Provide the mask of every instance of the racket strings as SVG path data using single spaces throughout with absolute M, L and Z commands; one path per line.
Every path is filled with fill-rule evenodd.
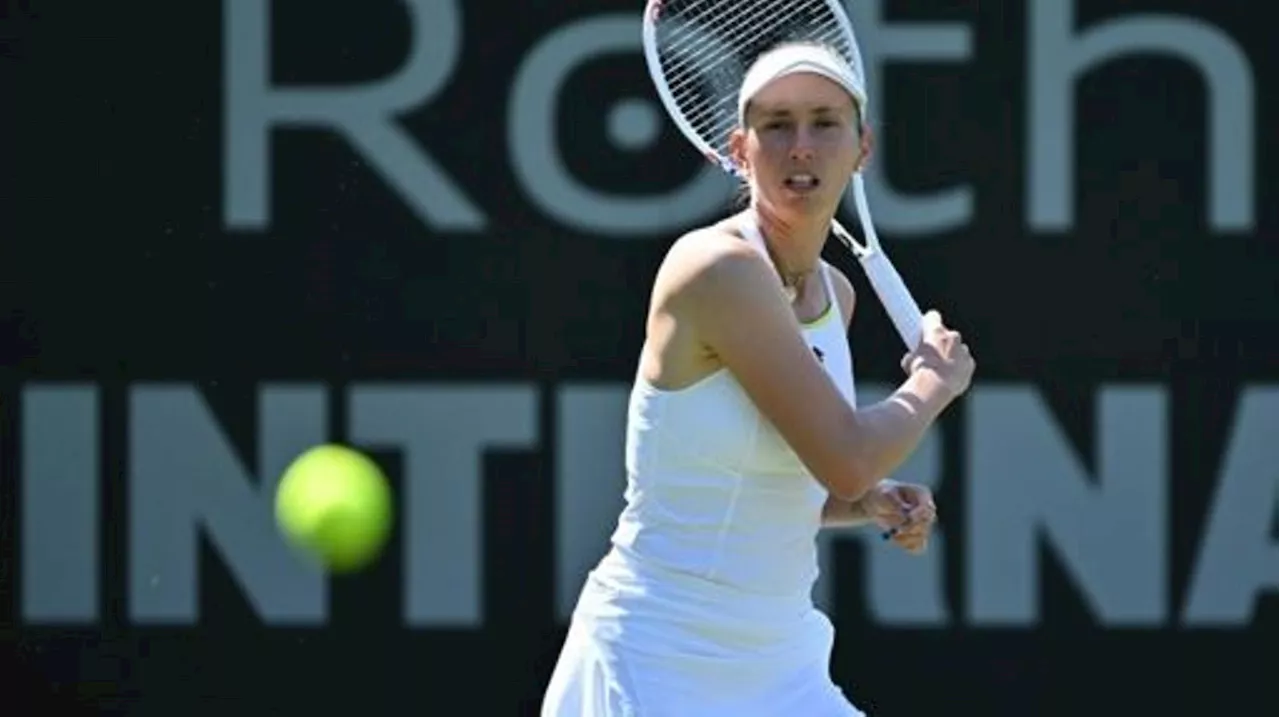
M 667 88 L 679 111 L 694 130 L 723 157 L 728 155 L 727 144 L 730 133 L 737 123 L 737 95 L 749 64 L 769 47 L 785 41 L 817 42 L 831 46 L 857 69 L 861 64 L 840 23 L 825 0 L 753 0 L 730 5 L 714 0 L 664 0 L 656 26 L 658 55 Z
M 720 13 L 737 17 L 733 21 L 714 25 L 720 30 L 710 42 L 696 43 L 706 36 L 696 30 L 686 30 L 684 43 L 672 43 L 667 49 L 674 58 L 671 70 L 674 74 L 680 74 L 678 66 L 682 65 L 687 69 L 697 70 L 717 66 L 731 59 L 740 60 L 754 49 L 762 50 L 763 40 L 768 36 L 777 34 L 777 28 L 758 21 L 768 17 L 772 2 L 766 1 L 756 3 L 746 11 Z M 816 5 L 821 6 L 825 0 L 809 0 L 794 10 L 811 9 Z M 686 77 L 672 84 L 672 90 L 678 90 L 697 78 Z M 689 53 L 689 43 L 702 44 L 695 52 Z M 824 29 L 833 30 L 838 35 L 838 28 L 813 28 L 820 31 Z M 723 52 L 709 55 L 723 48 Z M 745 74 L 745 68 L 738 67 L 741 72 Z M 820 34 L 830 35 L 834 33 L 827 32 Z M 717 18 L 712 18 L 711 22 L 715 23 Z
M 731 162 L 728 141 L 738 122 L 738 95 L 747 70 L 757 57 L 778 43 L 794 41 L 824 44 L 843 57 L 858 78 L 865 78 L 861 55 L 848 18 L 837 0 L 650 0 L 651 12 L 645 16 L 646 55 L 652 77 L 668 111 L 683 132 L 698 149 L 724 169 L 741 175 L 741 169 Z M 881 250 L 869 209 L 863 176 L 859 172 L 851 179 L 858 220 L 852 231 L 833 219 L 832 234 L 860 260 L 872 285 L 908 348 L 919 342 L 920 311 L 914 299 Z
M 690 56 L 690 58 L 708 66 L 727 58 L 706 58 L 705 53 L 719 46 L 728 48 L 726 55 L 741 55 L 743 49 L 757 46 L 762 38 L 777 29 L 762 21 L 767 18 L 772 4 L 766 0 L 752 4 L 746 11 L 721 13 L 732 17 L 729 21 L 721 22 L 715 17 L 711 18 L 708 24 L 718 29 L 716 43 L 709 43 L 699 54 Z M 671 50 L 678 51 L 688 47 L 688 43 L 697 41 L 699 33 L 695 32 L 686 37 L 684 45 L 679 47 L 673 44 Z M 816 3 L 820 4 L 824 0 L 806 0 L 806 6 L 811 7 Z
M 730 39 L 736 36 L 740 37 L 742 30 L 764 15 L 770 8 L 770 0 L 760 0 L 747 4 L 745 10 L 740 9 L 741 5 L 733 10 L 706 13 L 711 17 L 699 19 L 698 24 L 717 28 L 724 31 L 718 33 L 724 37 L 720 39 Z M 673 36 L 668 46 L 670 50 L 678 52 L 699 40 L 700 34 L 691 23 L 684 26 L 685 31 L 682 37 Z M 724 17 L 731 18 L 726 21 L 720 19 Z M 686 16 L 693 13 L 681 13 Z
M 765 18 L 770 6 L 769 1 L 753 3 L 748 9 L 711 14 L 721 16 L 737 16 L 723 23 L 713 16 L 707 24 L 723 30 L 710 42 L 697 43 L 698 38 L 705 37 L 700 31 L 686 29 L 683 43 L 673 40 L 669 48 L 672 58 L 671 70 L 673 77 L 669 85 L 678 102 L 688 106 L 690 115 L 714 115 L 723 108 L 718 105 L 732 102 L 736 108 L 736 94 L 731 87 L 718 88 L 718 98 L 706 92 L 699 92 L 700 87 L 706 80 L 708 68 L 717 68 L 733 73 L 736 77 L 725 77 L 725 84 L 732 85 L 732 80 L 745 75 L 745 69 L 725 63 L 739 64 L 743 55 L 742 46 L 755 44 L 768 31 L 768 27 L 752 30 L 753 26 L 760 28 L 759 20 Z M 690 43 L 702 45 L 690 51 Z
M 822 40 L 814 37 L 814 32 L 797 32 L 808 29 L 830 38 L 839 39 L 841 34 L 837 25 L 829 18 L 824 22 L 813 22 L 813 11 L 825 7 L 825 0 L 804 0 L 798 5 L 789 6 L 790 15 L 778 19 L 774 0 L 762 0 L 747 6 L 746 10 L 725 11 L 713 14 L 708 22 L 697 21 L 681 23 L 683 27 L 677 27 L 664 45 L 664 49 L 677 58 L 676 65 L 681 58 L 688 64 L 707 66 L 718 63 L 733 55 L 740 57 L 749 54 L 757 54 L 764 49 L 762 39 L 772 35 L 784 35 L 776 40 L 799 35 L 810 40 Z M 712 42 L 698 43 L 708 37 L 703 30 L 707 27 L 718 28 Z M 717 48 L 728 48 L 721 56 L 706 57 Z M 690 55 L 689 46 L 704 43 L 700 51 Z M 727 15 L 729 20 L 720 20 Z M 801 22 L 804 18 L 811 22 Z
M 694 21 L 699 27 L 716 27 L 722 40 L 741 38 L 746 29 L 756 25 L 756 34 L 767 32 L 783 24 L 793 24 L 784 21 L 802 16 L 812 17 L 814 8 L 821 9 L 824 5 L 823 0 L 786 3 L 787 13 L 781 19 L 785 22 L 778 22 L 778 12 L 780 3 L 775 0 L 758 0 L 753 3 L 738 4 L 732 9 L 713 10 L 695 18 L 696 13 L 691 12 L 692 7 L 671 14 L 669 5 L 663 4 L 668 10 L 668 15 L 675 14 Z M 699 33 L 695 30 L 690 30 L 691 24 L 685 24 L 686 32 L 673 38 L 668 44 L 671 49 L 678 50 L 683 46 L 698 39 Z M 770 16 L 774 17 L 773 21 L 763 23 L 758 21 Z M 704 3 L 696 2 L 694 6 Z
M 700 96 L 689 97 L 690 93 L 697 93 L 697 88 L 700 78 L 692 73 L 688 73 L 670 88 L 679 103 L 683 97 L 687 102 L 692 114 L 704 114 L 718 115 L 726 110 L 733 115 L 732 119 L 736 122 L 737 102 L 736 93 L 724 93 L 718 98 L 712 97 L 705 93 Z M 817 32 L 806 39 L 827 45 L 838 47 L 842 34 L 838 28 L 828 28 L 823 32 Z M 711 65 L 726 61 L 737 53 L 732 51 L 725 53 L 725 57 L 708 58 L 705 63 Z M 757 38 L 753 36 L 746 39 L 752 41 Z

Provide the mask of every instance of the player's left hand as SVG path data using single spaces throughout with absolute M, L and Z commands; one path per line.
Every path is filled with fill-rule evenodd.
M 864 510 L 882 531 L 887 531 L 892 541 L 913 555 L 923 553 L 927 547 L 929 536 L 937 519 L 937 510 L 930 489 L 921 485 L 885 480 L 864 495 Z

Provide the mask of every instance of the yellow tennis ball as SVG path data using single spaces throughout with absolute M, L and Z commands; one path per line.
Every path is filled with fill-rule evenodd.
M 326 444 L 309 449 L 297 457 L 284 472 L 275 495 L 275 516 L 281 531 L 291 543 L 314 557 L 329 571 L 340 573 L 358 570 L 373 562 L 386 544 L 393 522 L 391 492 L 385 477 L 377 464 L 361 452 L 340 445 Z

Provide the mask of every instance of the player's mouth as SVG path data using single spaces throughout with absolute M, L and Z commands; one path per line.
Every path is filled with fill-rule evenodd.
M 788 176 L 784 181 L 784 186 L 793 191 L 803 193 L 809 192 L 817 189 L 820 184 L 819 178 L 813 174 L 803 173 L 799 173 Z

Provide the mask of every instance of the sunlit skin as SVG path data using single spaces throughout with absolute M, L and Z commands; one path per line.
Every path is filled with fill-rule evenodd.
M 734 131 L 730 146 L 735 160 L 746 170 L 751 194 L 751 203 L 781 274 L 802 279 L 816 271 L 829 229 L 853 173 L 860 170 L 871 154 L 871 135 L 853 98 L 838 84 L 818 74 L 799 73 L 774 80 L 759 91 L 747 108 L 744 127 Z M 873 522 L 883 529 L 894 528 L 893 541 L 914 555 L 924 551 L 936 516 L 936 507 L 928 488 L 889 481 L 854 503 L 831 499 L 823 509 L 824 521 L 832 525 Z M 812 175 L 818 181 L 792 182 L 800 174 Z
M 751 202 L 781 273 L 800 276 L 815 270 L 831 224 L 854 170 L 861 168 L 871 153 L 871 136 L 852 97 L 841 86 L 821 75 L 799 72 L 770 82 L 756 94 L 745 111 L 745 127 L 735 129 L 730 139 L 731 156 L 745 169 L 751 192 Z M 796 184 L 787 180 L 806 173 L 817 178 L 816 186 Z
M 885 483 L 881 478 L 908 454 L 920 428 L 966 387 L 973 366 L 966 353 L 952 357 L 958 337 L 937 326 L 911 357 L 909 378 L 894 399 L 859 410 L 855 421 L 847 421 L 848 403 L 840 396 L 798 331 L 797 322 L 813 322 L 825 315 L 842 316 L 847 329 L 857 299 L 847 276 L 833 267 L 830 282 L 814 279 L 822 269 L 821 253 L 850 180 L 869 158 L 873 145 L 854 97 L 839 84 L 817 73 L 798 73 L 774 79 L 755 93 L 730 141 L 733 159 L 745 170 L 751 209 L 684 236 L 673 245 L 655 279 L 639 371 L 643 379 L 662 391 L 682 391 L 727 367 L 830 495 L 821 515 L 825 525 L 876 524 L 883 529 L 896 528 L 895 543 L 912 552 L 923 550 L 937 511 L 930 493 L 924 486 Z M 744 230 L 750 222 L 761 227 L 773 271 L 763 266 Z M 780 275 L 789 304 L 779 294 L 773 273 Z

